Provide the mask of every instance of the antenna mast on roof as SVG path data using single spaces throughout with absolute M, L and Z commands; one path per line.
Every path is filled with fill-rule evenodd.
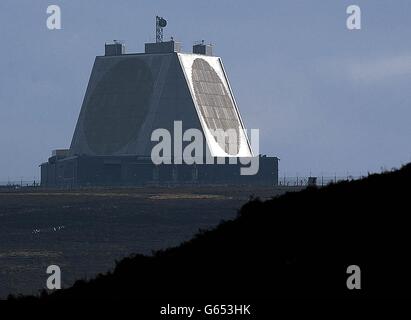
M 167 23 L 167 22 L 164 18 L 157 16 L 156 17 L 156 43 L 163 42 L 163 28 L 166 27 Z

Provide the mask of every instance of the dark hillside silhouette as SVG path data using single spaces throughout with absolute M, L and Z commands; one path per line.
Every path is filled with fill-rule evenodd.
M 326 298 L 341 297 L 345 298 L 410 296 L 411 288 L 410 274 L 411 266 L 409 261 L 411 238 L 410 234 L 411 164 L 399 170 L 370 176 L 362 180 L 333 184 L 320 189 L 310 188 L 297 193 L 290 193 L 264 202 L 254 199 L 242 207 L 236 220 L 221 223 L 215 230 L 201 232 L 192 240 L 178 247 L 155 253 L 153 257 L 139 255 L 123 259 L 111 274 L 101 275 L 91 282 L 79 281 L 72 287 L 48 295 L 44 294 L 41 299 L 80 298 L 135 298 L 176 299 L 259 298 L 292 297 L 308 298 L 321 297 Z M 362 290 L 348 290 L 346 286 L 346 270 L 349 265 L 357 265 L 361 267 Z

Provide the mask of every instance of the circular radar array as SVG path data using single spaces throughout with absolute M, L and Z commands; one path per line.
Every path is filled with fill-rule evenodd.
M 106 72 L 92 92 L 89 97 L 85 111 L 85 119 L 83 125 L 88 146 L 95 154 L 102 155 L 110 155 L 120 150 L 134 139 L 135 139 L 145 119 L 148 112 L 149 104 L 153 89 L 153 79 L 149 68 L 145 62 L 137 58 L 124 60 L 117 63 Z
M 214 137 L 216 141 L 219 145 L 227 154 L 234 155 L 238 154 L 240 145 L 240 131 L 241 125 L 235 108 L 231 98 L 220 78 L 211 65 L 204 59 L 198 58 L 194 60 L 192 67 L 192 78 L 195 95 L 196 100 L 203 118 L 209 130 L 213 132 L 219 132 L 223 131 L 226 135 L 224 139 Z M 229 134 L 231 131 L 235 135 Z

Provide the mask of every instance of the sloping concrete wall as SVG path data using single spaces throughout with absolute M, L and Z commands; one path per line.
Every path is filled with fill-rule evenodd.
M 70 155 L 131 155 L 150 156 L 152 147 L 156 143 L 151 143 L 150 139 L 152 131 L 158 128 L 163 128 L 173 132 L 174 121 L 182 120 L 184 130 L 191 128 L 201 128 L 191 95 L 179 61 L 175 52 L 168 54 L 139 54 L 103 57 L 96 58 L 70 148 Z

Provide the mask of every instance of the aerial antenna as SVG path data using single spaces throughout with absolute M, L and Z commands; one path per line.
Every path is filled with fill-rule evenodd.
M 167 21 L 162 17 L 156 16 L 156 43 L 164 42 L 163 41 L 163 28 L 166 27 L 167 23 Z

